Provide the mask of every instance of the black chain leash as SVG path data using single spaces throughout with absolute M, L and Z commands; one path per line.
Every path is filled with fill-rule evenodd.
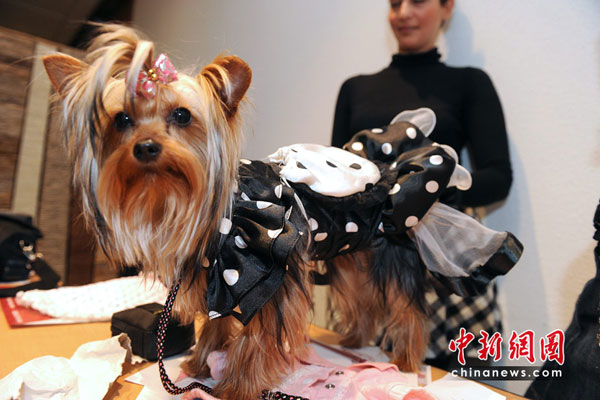
M 181 284 L 182 279 L 179 279 L 171 288 L 159 320 L 157 336 L 158 367 L 162 385 L 167 392 L 173 395 L 180 395 L 193 389 L 198 388 L 210 394 L 212 392 L 212 388 L 198 382 L 194 382 L 183 388 L 179 387 L 171 381 L 166 372 L 164 365 L 163 356 L 164 344 L 169 321 L 176 296 Z M 265 400 L 310 400 L 299 396 L 294 396 L 279 392 L 272 392 L 268 390 L 263 390 L 260 399 Z
M 177 395 L 182 394 L 195 388 L 199 388 L 204 391 L 209 393 L 213 390 L 211 388 L 198 382 L 194 382 L 183 388 L 176 386 L 169 378 L 164 367 L 163 354 L 164 345 L 168 324 L 176 296 L 181 283 L 181 279 L 172 286 L 172 287 L 169 293 L 159 320 L 157 336 L 157 348 L 159 372 L 162 384 L 167 392 L 173 395 Z

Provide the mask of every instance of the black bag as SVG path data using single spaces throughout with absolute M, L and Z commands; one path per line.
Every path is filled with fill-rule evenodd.
M 42 237 L 41 233 L 32 223 L 32 217 L 24 215 L 0 213 L 0 282 L 10 282 L 24 280 L 28 279 L 31 269 L 31 263 L 37 259 L 37 255 L 35 251 L 36 240 Z
M 133 353 L 151 361 L 157 361 L 157 329 L 163 306 L 157 303 L 150 303 L 113 314 L 111 321 L 111 335 L 115 336 L 121 333 L 126 333 L 131 340 L 131 345 Z M 176 318 L 171 318 L 167 330 L 164 349 L 164 357 L 178 354 L 190 348 L 195 342 L 195 337 L 194 324 L 181 325 Z
M 60 277 L 44 260 L 40 254 L 36 252 L 36 241 L 43 236 L 39 229 L 32 224 L 32 217 L 25 215 L 0 213 L 0 284 L 0 297 L 14 297 L 18 291 L 22 291 L 34 289 L 49 289 L 56 288 L 60 281 Z M 37 275 L 37 279 L 15 287 L 18 281 L 28 280 L 33 270 Z

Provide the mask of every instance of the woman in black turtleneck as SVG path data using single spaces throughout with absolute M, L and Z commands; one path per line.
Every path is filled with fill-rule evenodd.
M 399 53 L 394 55 L 390 66 L 375 74 L 356 76 L 345 81 L 340 90 L 335 113 L 332 141 L 333 146 L 342 147 L 357 131 L 379 127 L 389 124 L 393 117 L 401 111 L 427 107 L 435 112 L 437 119 L 436 127 L 430 136 L 434 141 L 452 146 L 459 154 L 465 146 L 471 154 L 473 183 L 470 190 L 463 192 L 449 190 L 440 200 L 460 209 L 471 206 L 483 206 L 506 198 L 512 181 L 512 176 L 506 132 L 502 108 L 492 83 L 486 73 L 476 68 L 460 68 L 450 67 L 441 62 L 436 46 L 437 37 L 451 15 L 455 0 L 390 0 L 389 22 L 399 44 Z M 431 289 L 427 292 L 426 297 L 432 322 L 431 339 L 428 355 L 430 364 L 449 369 L 456 361 L 456 355 L 449 352 L 448 341 L 456 339 L 460 326 L 479 337 L 479 330 L 486 330 L 490 335 L 501 330 L 501 317 L 496 301 L 496 288 L 492 285 L 488 292 L 480 297 L 464 299 L 454 295 L 441 298 Z M 470 346 L 471 350 L 478 347 L 476 339 Z
M 455 207 L 483 206 L 506 198 L 512 181 L 512 174 L 503 112 L 493 84 L 485 72 L 475 68 L 462 68 L 450 67 L 441 62 L 435 43 L 439 26 L 435 31 L 433 43 L 428 35 L 421 34 L 422 38 L 412 39 L 420 33 L 409 30 L 411 24 L 423 27 L 422 18 L 413 24 L 411 11 L 437 5 L 440 14 L 451 8 L 454 1 L 447 0 L 441 4 L 439 0 L 391 0 L 390 22 L 400 46 L 400 52 L 394 56 L 390 65 L 376 74 L 356 76 L 345 81 L 340 90 L 335 113 L 332 141 L 332 146 L 341 147 L 358 131 L 387 125 L 395 115 L 402 111 L 426 107 L 431 108 L 436 114 L 437 124 L 431 136 L 434 141 L 452 146 L 459 154 L 466 145 L 471 157 L 473 183 L 470 190 L 462 193 L 456 192 L 450 201 Z

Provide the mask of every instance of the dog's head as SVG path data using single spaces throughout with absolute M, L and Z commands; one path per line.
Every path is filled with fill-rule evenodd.
M 241 149 L 240 108 L 251 80 L 251 70 L 245 62 L 234 56 L 218 57 L 195 77 L 176 72 L 165 56 L 154 57 L 154 44 L 141 39 L 135 30 L 118 25 L 102 25 L 98 36 L 91 43 L 88 54 L 84 61 L 62 54 L 46 56 L 43 60 L 48 76 L 62 100 L 66 133 L 67 150 L 74 166 L 74 183 L 81 191 L 86 219 L 98 234 L 102 245 L 109 258 L 116 264 L 139 265 L 153 269 L 166 281 L 193 256 L 201 255 L 205 251 L 221 217 L 227 212 L 237 176 L 238 161 Z

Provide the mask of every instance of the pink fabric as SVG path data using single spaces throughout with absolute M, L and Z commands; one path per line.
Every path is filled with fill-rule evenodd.
M 343 367 L 332 363 L 318 356 L 311 347 L 306 358 L 299 360 L 294 371 L 286 376 L 283 382 L 271 390 L 280 391 L 292 395 L 305 397 L 314 400 L 334 400 L 338 399 L 373 400 L 434 400 L 436 399 L 422 389 L 412 386 L 408 376 L 400 372 L 395 365 L 387 363 L 369 362 Z M 218 379 L 222 376 L 222 372 L 226 359 L 226 352 L 212 352 L 207 359 L 213 379 Z
M 223 370 L 225 365 L 226 353 L 225 351 L 214 351 L 208 354 L 207 363 L 210 369 L 211 373 L 211 377 L 215 380 L 219 381 L 222 377 Z

